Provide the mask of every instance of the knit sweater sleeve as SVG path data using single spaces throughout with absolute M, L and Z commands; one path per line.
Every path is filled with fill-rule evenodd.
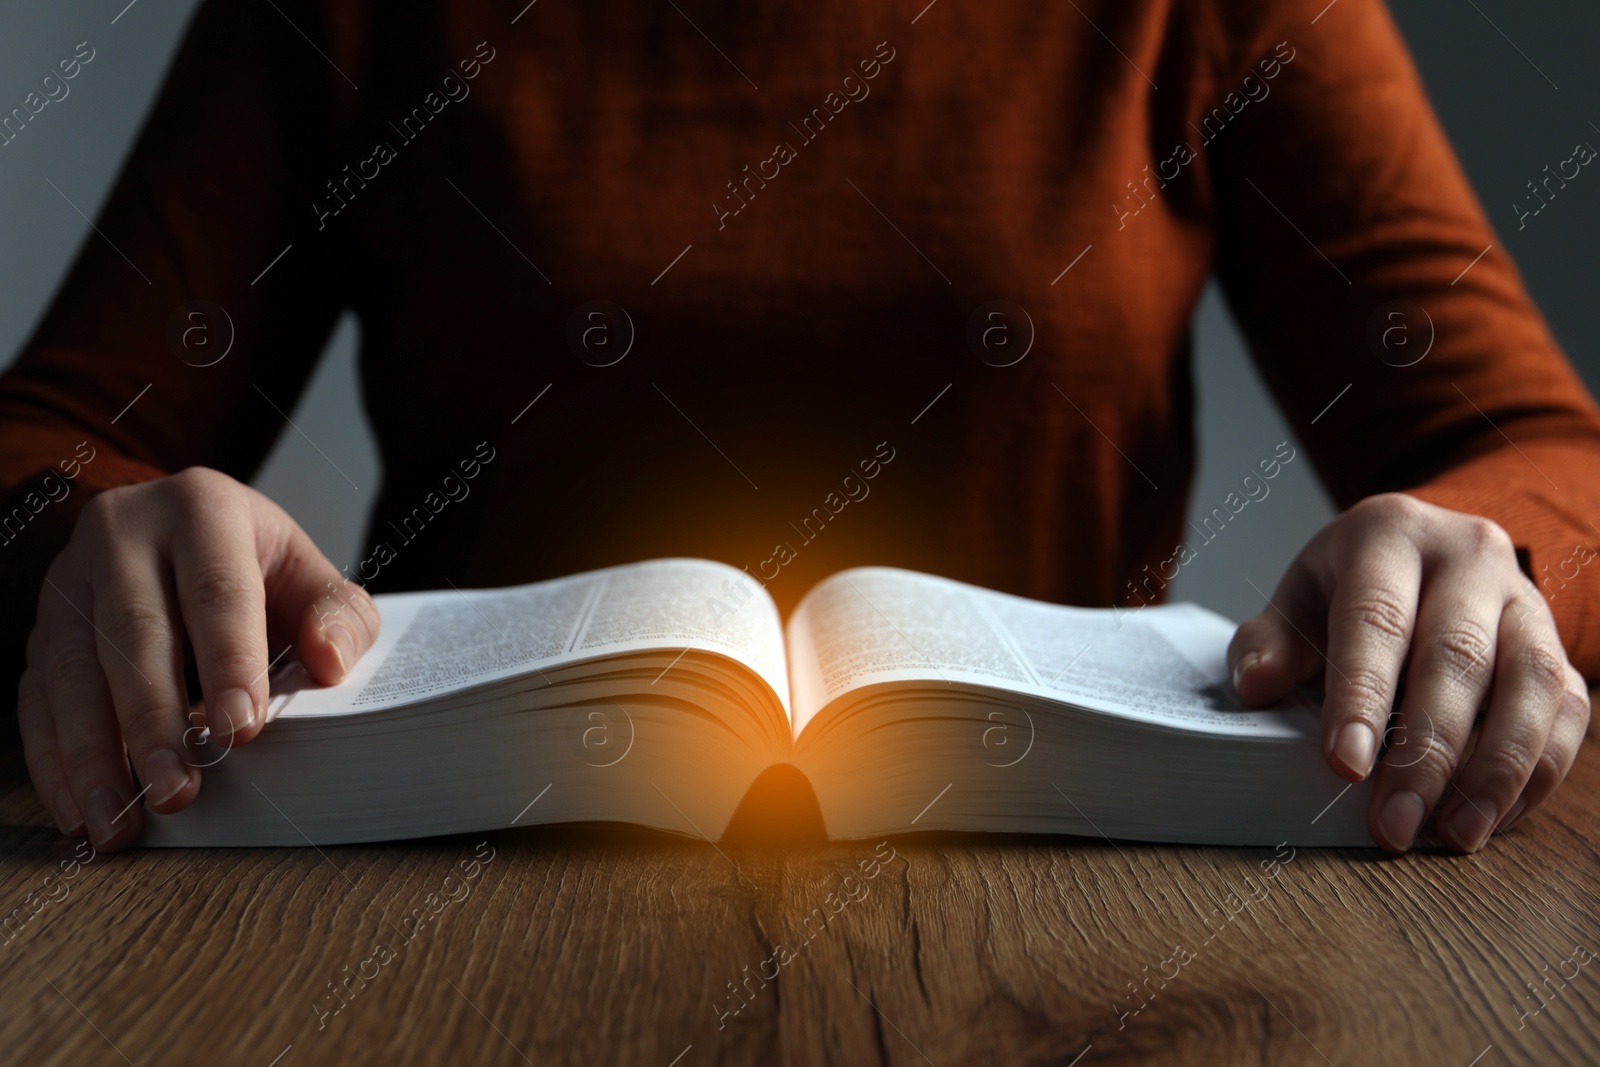
M 1584 568 L 1600 541 L 1600 412 L 1533 305 L 1500 236 L 1489 223 L 1439 125 L 1404 43 L 1381 0 L 1340 0 L 1312 23 L 1297 6 L 1225 0 L 1215 10 L 1215 104 L 1234 116 L 1224 127 L 1197 103 L 1196 127 L 1221 130 L 1203 151 L 1218 192 L 1218 273 L 1260 369 L 1340 507 L 1377 492 L 1401 490 L 1442 506 L 1491 518 L 1511 533 L 1528 570 L 1550 603 L 1569 656 L 1588 678 L 1600 677 L 1600 568 Z M 1576 145 L 1573 166 L 1594 153 Z
M 0 379 L 0 680 L 12 694 L 47 564 L 61 550 L 83 505 L 97 493 L 201 464 L 247 479 L 264 458 L 304 383 L 344 300 L 335 238 L 314 232 L 313 188 L 328 177 L 330 96 L 344 88 L 299 32 L 321 39 L 323 19 L 312 3 L 281 0 L 282 15 L 271 5 L 205 3 L 195 17 L 157 101 L 68 276 L 16 362 Z M 85 45 L 79 78 L 93 77 L 93 46 Z M 75 192 L 70 173 L 54 179 L 63 197 Z M 25 132 L 8 150 L 25 150 Z

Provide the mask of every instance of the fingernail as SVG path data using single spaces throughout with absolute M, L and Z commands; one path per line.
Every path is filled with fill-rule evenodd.
M 339 658 L 341 677 L 347 675 L 350 667 L 357 660 L 354 636 L 346 626 L 338 623 L 331 623 L 325 627 L 325 636 Z
M 64 787 L 56 792 L 52 804 L 53 813 L 59 828 L 64 835 L 73 837 L 80 836 L 84 830 L 84 820 L 75 803 L 69 790 Z
M 215 702 L 208 717 L 208 721 L 213 739 L 225 743 L 235 734 L 248 728 L 254 720 L 256 712 L 254 701 L 247 691 L 235 688 L 223 692 Z
M 1242 655 L 1235 665 L 1232 676 L 1233 684 L 1236 691 L 1238 691 L 1243 674 L 1258 664 L 1262 657 L 1258 651 L 1252 650 Z
M 1502 833 L 1511 830 L 1523 813 L 1526 807 L 1525 797 L 1519 796 L 1510 808 L 1497 829 Z
M 1448 820 L 1447 828 L 1456 845 L 1467 852 L 1475 852 L 1484 844 L 1495 826 L 1498 815 L 1498 805 L 1488 796 L 1471 797 L 1459 806 Z
M 190 784 L 189 771 L 175 752 L 168 749 L 158 749 L 148 757 L 144 766 L 144 782 L 150 791 L 147 795 L 152 805 L 160 805 L 170 800 Z
M 95 845 L 105 847 L 117 836 L 120 827 L 125 825 L 126 811 L 130 806 L 118 791 L 105 785 L 92 793 L 87 803 L 87 817 L 90 836 Z
M 1426 805 L 1420 795 L 1410 790 L 1399 790 L 1390 796 L 1383 806 L 1378 819 L 1378 829 L 1389 845 L 1397 851 L 1403 851 L 1411 847 L 1426 812 Z
M 1360 722 L 1351 722 L 1342 727 L 1335 739 L 1334 753 L 1349 770 L 1364 779 L 1372 769 L 1376 747 L 1376 737 L 1370 727 Z

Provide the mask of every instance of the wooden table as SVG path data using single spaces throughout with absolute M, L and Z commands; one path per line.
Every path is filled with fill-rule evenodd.
M 1076 839 L 915 835 L 889 841 L 873 868 L 874 842 L 787 848 L 720 846 L 610 825 L 540 828 L 372 847 L 93 854 L 49 829 L 15 753 L 0 755 L 1 906 L 18 908 L 0 936 L 0 1062 L 24 1064 L 539 1064 L 883 1063 L 898 1064 L 1439 1064 L 1600 1063 L 1600 967 L 1584 960 L 1600 947 L 1600 755 L 1591 739 L 1559 796 L 1475 858 L 1427 852 L 1387 861 L 1375 851 L 1302 851 L 1264 877 L 1273 849 L 1154 847 Z

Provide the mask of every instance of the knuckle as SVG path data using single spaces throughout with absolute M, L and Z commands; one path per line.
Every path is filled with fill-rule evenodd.
M 1423 503 L 1404 493 L 1382 493 L 1367 498 L 1359 503 L 1357 507 L 1374 519 L 1386 525 L 1398 528 L 1405 528 L 1416 522 L 1424 510 Z
M 1514 795 L 1530 777 L 1540 757 L 1523 739 L 1508 736 L 1474 758 L 1475 765 L 1481 761 L 1481 772 L 1486 779 L 1508 795 Z
M 190 466 L 169 476 L 166 481 L 167 485 L 176 490 L 195 493 L 204 493 L 216 491 L 222 486 L 231 483 L 231 479 L 220 472 L 203 466 Z
M 233 564 L 217 562 L 199 566 L 187 575 L 185 584 L 197 607 L 208 611 L 249 606 L 253 602 L 258 583 L 254 577 Z
M 1472 515 L 1464 517 L 1464 531 L 1473 551 L 1480 556 L 1510 559 L 1514 557 L 1515 549 L 1514 543 L 1508 532 L 1496 522 L 1481 516 Z
M 1341 693 L 1354 702 L 1360 710 L 1364 720 L 1381 722 L 1387 715 L 1392 698 L 1393 682 L 1382 672 L 1366 668 L 1356 668 L 1341 674 Z
M 1561 692 L 1566 691 L 1567 660 L 1561 652 L 1542 642 L 1528 644 L 1518 655 L 1518 666 L 1534 684 L 1545 690 Z
M 133 487 L 124 486 L 104 490 L 90 497 L 81 509 L 74 525 L 73 534 L 75 538 L 85 538 L 95 541 L 109 537 L 115 530 L 116 518 Z
M 163 700 L 159 694 L 139 692 L 131 695 L 118 705 L 118 715 L 124 735 L 130 742 L 130 747 L 139 747 L 136 743 L 147 744 L 167 733 L 179 719 L 175 708 L 170 702 Z
M 229 477 L 212 469 L 201 467 L 190 467 L 164 479 L 162 485 L 174 509 L 185 518 L 191 520 L 223 510 L 230 505 L 236 483 Z
M 1494 640 L 1487 628 L 1475 622 L 1462 620 L 1453 624 L 1438 634 L 1434 641 L 1436 655 L 1453 677 L 1478 681 L 1489 671 Z
M 1552 789 L 1559 785 L 1564 778 L 1575 756 L 1575 750 L 1553 743 L 1537 760 L 1529 776 L 1530 783 L 1536 780 Z
M 1562 695 L 1556 709 L 1557 722 L 1564 719 L 1574 722 L 1577 726 L 1575 732 L 1580 736 L 1585 732 L 1592 713 L 1591 702 L 1586 693 L 1575 692 L 1569 688 Z
M 115 772 L 125 759 L 120 731 L 115 727 L 108 729 L 75 729 L 69 732 L 63 730 L 58 736 L 58 756 L 64 769 L 74 778 L 73 769 L 94 774 L 108 768 Z
M 83 513 L 87 515 L 105 517 L 119 510 L 136 491 L 138 487 L 134 485 L 126 485 L 106 489 L 93 495 L 85 505 Z
M 74 686 L 95 675 L 99 669 L 98 659 L 90 648 L 75 645 L 52 654 L 44 668 L 44 681 L 47 694 L 60 694 L 68 691 Z
M 247 687 L 251 680 L 261 675 L 266 664 L 264 658 L 254 649 L 243 643 L 231 645 L 209 652 L 199 666 L 206 690 L 204 695 L 208 698 L 216 696 L 221 690 L 215 687 L 219 684 L 224 687 Z
M 1569 658 L 1566 669 L 1566 688 L 1571 693 L 1582 696 L 1587 697 L 1588 687 L 1581 673 L 1574 667 Z
M 131 594 L 122 596 L 110 611 L 102 629 L 107 640 L 115 647 L 141 647 L 149 644 L 153 635 L 166 633 L 170 625 L 169 615 L 164 605 L 143 595 Z
M 1518 575 L 1522 583 L 1507 602 L 1507 609 L 1517 620 L 1519 629 L 1525 628 L 1530 619 L 1536 626 L 1555 631 L 1554 617 L 1548 602 L 1527 577 Z
M 1407 773 L 1421 780 L 1443 784 L 1453 777 L 1459 762 L 1459 752 L 1431 730 L 1428 735 L 1419 741 L 1414 753 L 1407 755 L 1403 766 Z
M 1411 626 L 1410 612 L 1394 592 L 1380 588 L 1374 588 L 1364 592 L 1351 602 L 1347 610 L 1347 618 L 1356 625 L 1377 633 L 1390 642 L 1404 641 L 1409 637 Z

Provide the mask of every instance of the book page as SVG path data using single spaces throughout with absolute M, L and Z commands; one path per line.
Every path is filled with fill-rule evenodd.
M 788 684 L 780 618 L 770 597 L 741 570 L 705 560 L 673 559 L 638 563 L 521 586 L 487 590 L 450 590 L 375 596 L 384 623 L 378 640 L 341 685 L 312 688 L 302 669 L 274 679 L 271 715 L 314 716 L 393 707 L 539 669 L 627 651 L 697 649 L 725 654 L 745 664 L 771 686 L 787 709 Z
M 920 687 L 984 686 L 1105 711 L 1156 724 L 1217 733 L 1297 737 L 1306 733 L 1305 709 L 1243 712 L 1235 701 L 1223 658 L 1234 624 L 1195 605 L 1175 605 L 1125 611 L 1075 608 L 1038 602 L 930 576 L 887 568 L 862 568 L 834 575 L 808 593 L 789 625 L 795 736 L 830 702 L 862 687 L 886 683 L 915 683 Z

